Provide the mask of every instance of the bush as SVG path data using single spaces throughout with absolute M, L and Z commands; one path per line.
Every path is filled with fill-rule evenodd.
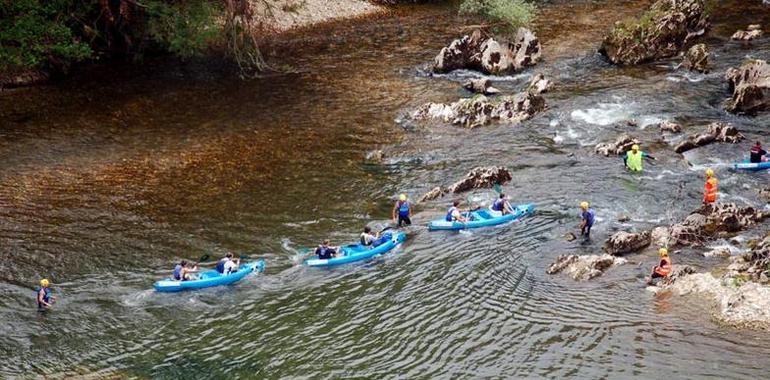
M 209 0 L 195 0 L 172 5 L 162 1 L 147 1 L 147 31 L 150 38 L 165 50 L 184 59 L 197 56 L 221 36 L 221 29 L 216 22 L 216 18 L 222 11 Z
M 535 17 L 538 8 L 532 3 L 522 0 L 464 0 L 460 7 L 460 12 L 466 14 L 476 14 L 484 16 L 492 20 L 502 23 L 507 27 L 516 28 L 529 25 Z

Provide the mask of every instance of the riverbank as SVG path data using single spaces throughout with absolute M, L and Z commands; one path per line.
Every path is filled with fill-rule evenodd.
M 269 3 L 269 7 L 265 7 L 266 2 L 251 0 L 258 14 L 265 14 L 264 21 L 268 29 L 279 33 L 294 29 L 308 27 L 322 23 L 360 17 L 386 11 L 385 7 L 377 5 L 365 0 L 281 0 Z

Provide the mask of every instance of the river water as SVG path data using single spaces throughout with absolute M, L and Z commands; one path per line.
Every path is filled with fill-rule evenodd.
M 338 23 L 287 38 L 273 48 L 295 72 L 247 82 L 211 75 L 196 66 L 99 69 L 53 85 L 0 93 L 0 348 L 0 377 L 71 376 L 157 378 L 468 378 L 491 377 L 545 378 L 763 378 L 770 367 L 763 359 L 770 353 L 768 332 L 733 329 L 713 322 L 714 304 L 705 296 L 652 295 L 641 282 L 655 259 L 654 248 L 629 257 L 629 263 L 587 283 L 544 273 L 556 255 L 600 253 L 603 240 L 616 229 L 636 230 L 679 220 L 700 203 L 703 168 L 716 167 L 724 200 L 763 207 L 754 190 L 768 181 L 768 173 L 735 174 L 723 166 L 748 152 L 749 142 L 735 145 L 717 144 L 677 156 L 671 146 L 680 136 L 661 136 L 655 124 L 668 118 L 682 123 L 689 133 L 712 121 L 731 121 L 751 139 L 767 138 L 768 115 L 752 118 L 725 114 L 720 104 L 728 95 L 722 73 L 749 57 L 768 58 L 770 39 L 747 45 L 728 41 L 733 31 L 750 23 L 770 24 L 770 17 L 759 1 L 724 1 L 713 12 L 714 29 L 704 40 L 714 52 L 713 71 L 705 76 L 675 70 L 676 60 L 630 68 L 607 65 L 595 51 L 610 22 L 636 14 L 647 2 L 553 1 L 545 5 L 535 28 L 544 45 L 544 61 L 532 70 L 494 80 L 506 93 L 521 90 L 534 72 L 543 72 L 557 84 L 546 97 L 550 110 L 519 126 L 495 125 L 470 131 L 442 124 L 409 122 L 403 115 L 426 101 L 452 101 L 467 95 L 458 85 L 470 72 L 430 78 L 424 69 L 441 47 L 463 32 L 454 8 L 442 6 L 407 7 L 379 17 Z M 508 226 L 457 233 L 428 233 L 424 223 L 444 213 L 446 199 L 420 205 L 405 246 L 367 264 L 317 271 L 299 266 L 298 252 L 326 237 L 340 244 L 354 239 L 364 224 L 384 225 L 396 194 L 404 191 L 413 198 L 438 185 L 448 185 L 477 165 L 503 165 L 512 170 L 514 180 L 503 188 L 516 201 L 537 203 L 538 214 Z M 228 251 L 267 261 L 267 271 L 231 287 L 179 294 L 154 294 L 151 283 L 167 274 L 175 261 Z M 593 146 L 623 133 L 635 134 L 658 160 L 637 176 L 624 172 L 620 159 L 594 155 Z M 577 224 L 577 203 L 589 199 L 599 214 L 592 244 L 579 245 L 560 238 Z M 42 315 L 35 312 L 33 287 L 42 276 L 53 280 L 57 310 Z M 706 269 L 725 265 L 723 259 L 708 259 L 686 249 L 672 259 Z M 387 154 L 383 163 L 366 163 L 365 154 L 379 148 Z M 470 193 L 474 202 L 488 202 L 496 195 L 490 190 Z M 744 240 L 763 232 L 764 227 L 743 234 Z M 615 222 L 621 214 L 632 217 L 629 223 Z

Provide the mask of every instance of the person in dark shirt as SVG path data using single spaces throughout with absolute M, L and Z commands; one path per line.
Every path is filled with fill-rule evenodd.
M 767 152 L 761 146 L 761 142 L 757 141 L 750 151 L 750 163 L 758 163 L 767 161 Z

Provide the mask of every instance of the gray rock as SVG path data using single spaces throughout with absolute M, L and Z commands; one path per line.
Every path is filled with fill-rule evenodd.
M 475 70 L 490 74 L 511 73 L 535 64 L 540 60 L 541 52 L 540 42 L 530 30 L 523 28 L 519 28 L 513 42 L 502 42 L 483 35 L 478 29 L 470 36 L 465 36 L 451 42 L 448 46 L 443 48 L 434 60 L 433 72 L 443 73 L 458 69 L 466 69 Z
M 650 245 L 651 241 L 651 234 L 648 230 L 640 233 L 631 233 L 620 231 L 614 234 L 605 242 L 604 249 L 608 254 L 615 256 L 638 251 Z
M 475 189 L 491 188 L 496 184 L 502 185 L 512 180 L 511 172 L 505 167 L 490 166 L 492 167 L 477 167 L 471 170 L 464 178 L 447 188 L 436 187 L 421 197 L 417 202 L 423 202 L 436 199 L 450 193 L 460 193 Z
M 733 125 L 720 122 L 714 122 L 707 126 L 707 132 L 696 135 L 692 135 L 677 145 L 674 150 L 678 153 L 682 153 L 696 148 L 716 142 L 735 143 L 739 142 L 745 138 Z
M 478 78 L 476 79 L 470 79 L 463 83 L 463 87 L 469 91 L 480 94 L 489 95 L 501 93 L 499 92 L 501 91 L 491 86 L 491 81 L 487 78 Z
M 660 131 L 662 132 L 679 133 L 683 130 L 682 129 L 681 125 L 678 124 L 670 121 L 664 121 L 659 124 Z
M 640 141 L 636 138 L 632 137 L 628 135 L 620 135 L 614 142 L 610 143 L 601 143 L 595 146 L 595 153 L 605 155 L 603 156 L 617 155 L 621 155 L 632 149 L 630 148 L 635 144 L 640 144 Z
M 551 81 L 546 78 L 541 72 L 532 77 L 528 86 L 527 91 L 534 94 L 540 94 L 548 92 L 552 87 Z
M 469 128 L 477 128 L 493 122 L 518 123 L 529 119 L 548 108 L 542 96 L 525 91 L 514 96 L 506 96 L 491 100 L 482 95 L 467 99 L 463 99 L 451 104 L 429 103 L 422 106 L 412 113 L 411 117 L 416 120 L 425 119 L 439 119 L 445 122 Z
M 728 112 L 753 115 L 761 111 L 767 110 L 770 106 L 770 68 L 765 60 L 750 60 L 741 65 L 739 68 L 732 68 L 727 71 L 725 78 L 728 82 L 729 89 L 733 92 L 732 97 L 725 102 L 725 108 Z
M 708 73 L 708 59 L 710 54 L 706 45 L 702 43 L 691 46 L 686 53 L 682 62 L 681 66 L 691 71 L 695 71 L 703 73 Z
M 574 255 L 561 255 L 557 257 L 555 262 L 550 265 L 546 272 L 549 274 L 555 274 L 565 272 L 569 274 L 574 280 L 589 280 L 599 276 L 608 269 L 614 266 L 621 265 L 626 263 L 625 259 L 619 258 L 606 254 L 602 255 L 586 255 L 582 256 Z

